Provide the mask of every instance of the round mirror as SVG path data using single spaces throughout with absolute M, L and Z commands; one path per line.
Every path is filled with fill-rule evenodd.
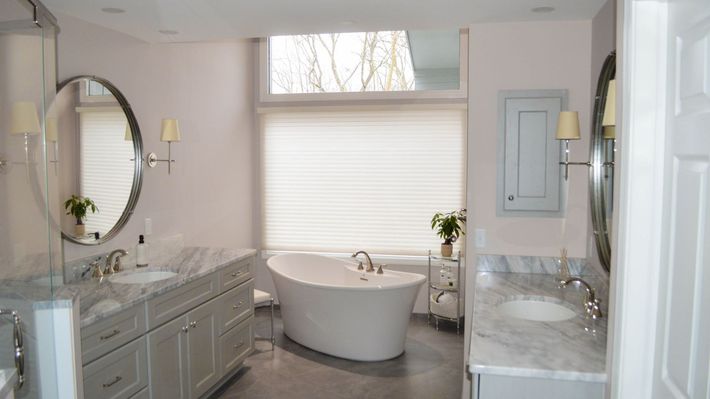
M 608 273 L 610 269 L 611 249 L 610 245 L 611 223 L 613 211 L 613 195 L 615 164 L 616 124 L 614 116 L 614 100 L 609 95 L 610 89 L 614 97 L 615 85 L 611 83 L 615 78 L 615 52 L 613 52 L 605 59 L 598 81 L 593 116 L 592 134 L 590 148 L 590 158 L 591 166 L 589 170 L 591 216 L 597 251 L 600 262 Z
M 58 84 L 57 94 L 47 113 L 46 136 L 50 173 L 54 170 L 58 177 L 61 206 L 65 214 L 60 222 L 64 238 L 75 243 L 86 245 L 97 245 L 105 242 L 117 234 L 129 219 L 137 202 L 142 182 L 142 140 L 138 124 L 129 104 L 119 90 L 105 79 L 93 76 L 76 76 Z

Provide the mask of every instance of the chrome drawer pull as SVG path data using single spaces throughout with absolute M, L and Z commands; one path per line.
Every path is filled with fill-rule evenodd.
M 122 379 L 122 377 L 120 376 L 116 376 L 114 380 L 111 382 L 102 384 L 103 389 L 108 388 L 121 381 Z
M 241 342 L 237 345 L 234 345 L 234 350 L 237 350 L 244 345 L 244 342 L 243 341 L 239 341 Z
M 232 278 L 233 277 L 236 277 L 242 274 L 244 272 L 241 270 L 236 272 L 231 273 Z
M 244 303 L 243 299 L 242 301 L 241 299 L 238 304 L 234 305 L 233 304 L 233 309 L 236 310 L 240 308 Z
M 103 341 L 103 340 L 107 340 L 119 334 L 120 332 L 120 330 L 116 329 L 115 328 L 112 332 L 107 335 L 103 336 L 100 336 L 100 340 Z

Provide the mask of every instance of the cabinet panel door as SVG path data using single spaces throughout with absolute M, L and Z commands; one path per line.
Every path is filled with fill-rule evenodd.
M 140 338 L 94 361 L 83 367 L 84 385 L 84 394 L 86 398 L 121 399 L 129 398 L 148 384 L 148 375 L 146 357 L 146 343 L 144 338 Z
M 220 278 L 221 292 L 223 293 L 234 287 L 235 287 L 251 278 L 252 278 L 255 258 L 251 257 L 247 259 L 242 260 L 227 267 L 220 272 Z
M 560 142 L 555 139 L 556 126 L 559 113 L 564 107 L 564 91 L 505 91 L 500 93 L 499 104 L 499 125 L 498 200 L 498 213 L 507 216 L 516 214 L 525 215 L 529 212 L 557 213 L 561 211 L 560 168 Z
M 252 280 L 237 287 L 222 295 L 218 299 L 218 303 L 219 331 L 219 335 L 223 334 L 252 315 L 254 306 L 253 301 L 254 296 L 253 292 L 254 286 L 254 281 Z
M 146 324 L 145 307 L 140 304 L 118 314 L 92 324 L 86 327 L 81 329 L 82 362 L 86 364 L 123 345 L 144 334 L 146 330 Z
M 218 333 L 218 325 L 217 310 L 218 298 L 202 305 L 188 313 L 189 329 L 188 337 L 189 365 L 190 397 L 194 399 L 199 397 L 210 389 L 221 378 L 217 357 Z
M 204 277 L 151 299 L 147 303 L 147 322 L 150 329 L 154 328 L 176 317 L 183 315 L 189 310 L 214 297 L 219 293 L 219 278 L 218 273 L 214 273 Z
M 224 376 L 236 368 L 247 357 L 251 354 L 254 349 L 254 333 L 253 329 L 254 317 L 251 317 L 232 329 L 219 338 L 220 347 L 219 354 L 221 369 L 221 374 Z
M 148 334 L 148 346 L 150 370 L 150 387 L 152 399 L 189 399 L 188 372 L 188 350 L 187 341 L 188 337 L 187 328 L 188 322 L 186 317 L 181 317 L 170 322 Z
M 581 399 L 602 399 L 604 395 L 604 384 L 579 381 L 573 381 L 518 377 L 491 375 L 478 375 L 478 399 L 566 399 L 570 398 Z

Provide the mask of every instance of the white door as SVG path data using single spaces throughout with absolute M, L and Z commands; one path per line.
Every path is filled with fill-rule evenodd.
M 667 2 L 668 44 L 666 149 L 661 248 L 661 265 L 659 279 L 659 295 L 653 377 L 653 398 L 663 399 L 680 398 L 709 398 L 710 332 L 710 0 L 681 0 Z
M 710 184 L 710 0 L 621 0 L 618 14 L 624 18 L 618 31 L 623 32 L 620 90 L 621 140 L 619 212 L 615 212 L 618 224 L 617 245 L 612 261 L 611 332 L 609 359 L 609 396 L 615 399 L 637 399 L 710 398 Z

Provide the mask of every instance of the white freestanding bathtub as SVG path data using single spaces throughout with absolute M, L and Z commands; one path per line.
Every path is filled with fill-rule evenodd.
M 342 358 L 363 361 L 378 361 L 394 358 L 403 353 L 408 324 L 418 291 L 425 280 L 424 275 L 386 270 L 380 275 L 357 270 L 357 266 L 351 262 L 323 256 L 306 254 L 284 254 L 272 257 L 267 261 L 278 295 L 285 334 L 295 341 L 314 350 Z

